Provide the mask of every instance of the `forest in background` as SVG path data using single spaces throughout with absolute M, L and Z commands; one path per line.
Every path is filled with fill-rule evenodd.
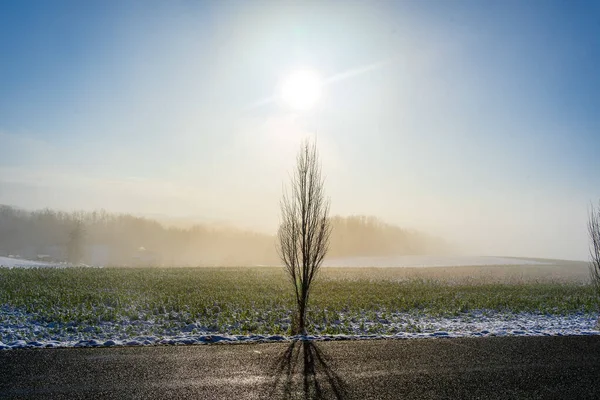
M 196 265 L 269 265 L 280 264 L 276 249 L 276 236 L 228 227 L 198 224 L 188 227 L 175 227 L 162 224 L 153 219 L 125 214 L 110 213 L 103 210 L 88 212 L 64 212 L 47 209 L 34 211 L 28 211 L 9 206 L 0 206 L 0 255 L 52 261 L 67 261 L 97 265 L 158 265 L 173 266 Z M 364 256 L 382 256 L 432 254 L 444 254 L 451 251 L 450 246 L 443 240 L 418 231 L 403 229 L 371 216 L 333 216 L 331 220 L 333 228 L 328 258 Z

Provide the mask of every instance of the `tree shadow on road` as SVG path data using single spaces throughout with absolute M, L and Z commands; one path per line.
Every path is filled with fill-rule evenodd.
M 318 347 L 317 343 L 310 341 L 293 341 L 276 361 L 273 367 L 274 373 L 274 380 L 269 398 L 298 399 L 348 399 L 346 386 L 341 378 L 331 367 L 332 363 L 330 358 Z

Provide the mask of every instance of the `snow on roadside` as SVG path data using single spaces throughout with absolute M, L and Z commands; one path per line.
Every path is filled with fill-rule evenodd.
M 374 339 L 450 338 L 463 337 L 516 336 L 547 336 L 600 335 L 597 323 L 597 316 L 581 313 L 566 315 L 554 315 L 527 313 L 506 313 L 487 311 L 474 311 L 451 317 L 437 317 L 404 313 L 388 314 L 388 319 L 381 319 L 374 321 L 357 321 L 350 326 L 351 334 L 320 334 L 305 336 L 259 335 L 236 335 L 210 331 L 199 324 L 189 324 L 176 329 L 160 330 L 149 321 L 102 322 L 94 326 L 78 326 L 73 323 L 39 322 L 35 316 L 5 305 L 0 307 L 0 349 L 75 347 L 167 345 L 189 345 L 215 343 L 234 343 L 275 342 L 299 339 L 306 340 L 351 340 Z M 337 321 L 331 321 L 331 325 L 336 325 Z M 320 331 L 318 325 L 314 331 Z

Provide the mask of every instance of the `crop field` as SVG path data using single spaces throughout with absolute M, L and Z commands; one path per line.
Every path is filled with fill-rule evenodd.
M 152 337 L 154 341 L 161 338 L 216 334 L 237 335 L 288 335 L 294 305 L 290 284 L 281 268 L 268 267 L 224 268 L 62 268 L 0 269 L 0 342 L 65 342 Z M 484 267 L 416 268 L 323 268 L 311 294 L 309 315 L 311 332 L 318 335 L 388 335 L 455 330 L 490 331 L 487 327 L 504 331 L 548 328 L 535 318 L 568 318 L 554 327 L 558 331 L 574 327 L 572 318 L 583 319 L 590 330 L 600 304 L 592 286 L 586 283 L 584 274 L 568 274 L 575 267 L 529 266 L 488 266 Z

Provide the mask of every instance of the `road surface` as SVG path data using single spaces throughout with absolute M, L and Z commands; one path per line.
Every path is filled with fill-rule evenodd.
M 0 351 L 0 398 L 106 399 L 287 399 L 439 399 L 577 398 L 582 399 L 600 398 L 600 336 L 578 337 L 504 337 L 457 339 L 390 340 L 223 345 L 74 349 L 52 349 Z

